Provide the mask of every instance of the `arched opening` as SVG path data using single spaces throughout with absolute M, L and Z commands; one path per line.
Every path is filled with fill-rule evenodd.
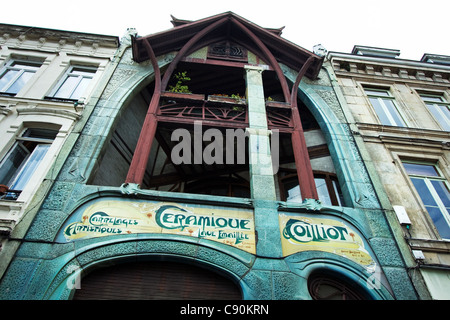
M 91 272 L 81 279 L 80 289 L 75 290 L 73 300 L 238 300 L 242 298 L 241 290 L 233 281 L 217 273 L 194 265 L 169 261 L 140 261 L 138 262 L 125 262 L 106 267 L 96 269 Z
M 245 100 L 245 88 L 244 69 L 238 68 L 181 62 L 173 74 L 185 73 L 190 80 L 186 83 L 189 93 L 172 92 L 166 91 L 160 99 L 157 127 L 144 177 L 140 188 L 161 191 L 201 193 L 210 193 L 200 187 L 206 180 L 219 182 L 224 180 L 226 184 L 235 185 L 237 178 L 239 184 L 248 191 L 213 193 L 217 195 L 247 197 L 249 193 L 248 143 L 244 132 L 248 122 Z M 91 179 L 90 184 L 97 185 L 118 186 L 124 183 L 132 160 L 154 88 L 154 83 L 150 83 L 131 100 L 124 110 L 117 124 L 97 170 Z M 233 140 L 232 151 L 226 141 L 229 135 Z M 176 86 L 176 78 L 172 77 L 168 87 Z M 235 155 L 231 160 L 226 156 L 229 151 Z M 214 133 L 207 142 L 207 132 Z M 208 163 L 207 155 L 212 157 Z M 243 97 L 240 102 L 236 97 Z M 195 144 L 198 140 L 200 145 Z
M 370 297 L 363 288 L 348 278 L 340 274 L 322 270 L 317 270 L 308 277 L 308 290 L 313 300 L 368 300 Z
M 172 74 L 184 73 L 189 80 L 183 82 L 191 93 L 171 96 L 169 92 L 165 92 L 161 98 L 158 114 L 158 123 L 141 189 L 220 195 L 246 198 L 250 196 L 250 184 L 248 150 L 248 139 L 244 139 L 243 145 L 238 149 L 238 137 L 234 141 L 234 160 L 230 164 L 226 158 L 227 151 L 226 138 L 228 130 L 245 132 L 248 123 L 247 106 L 244 98 L 238 102 L 238 97 L 245 97 L 246 87 L 243 68 L 181 61 Z M 144 120 L 154 89 L 153 81 L 135 96 L 124 109 L 107 146 L 97 171 L 90 182 L 94 185 L 118 186 L 124 183 L 134 154 Z M 278 186 L 277 200 L 286 201 L 283 191 L 282 179 L 287 171 L 297 171 L 291 135 L 292 131 L 291 109 L 285 105 L 281 86 L 273 70 L 265 70 L 263 74 L 263 80 L 268 126 L 270 130 L 279 130 L 278 151 L 279 169 L 274 180 Z M 313 171 L 335 174 L 335 170 L 325 138 L 316 120 L 305 104 L 298 99 L 297 104 Z M 223 151 L 221 157 L 215 158 L 213 164 L 206 164 L 203 157 L 200 163 L 195 163 L 195 155 L 199 153 L 194 149 L 195 129 L 193 121 L 202 121 L 200 139 L 204 138 L 204 133 L 210 129 L 221 131 Z M 187 130 L 191 143 L 190 154 L 187 158 L 191 162 L 178 164 L 173 162 L 173 148 L 180 145 L 181 140 L 173 140 L 173 133 L 178 129 Z M 334 189 L 330 189 L 336 196 L 332 202 L 323 202 L 328 205 L 343 205 Z M 214 137 L 211 142 L 202 140 L 200 152 L 207 150 L 207 146 L 215 142 Z M 176 86 L 176 77 L 171 77 L 167 88 Z M 237 182 L 240 186 L 237 192 L 231 190 Z M 205 182 L 217 184 L 210 190 Z M 235 158 L 241 153 L 242 162 Z M 339 184 L 336 179 L 335 184 L 339 189 Z M 217 158 L 223 163 L 217 163 Z M 297 190 L 299 184 L 295 182 Z
M 155 70 L 156 80 L 133 99 L 131 108 L 136 108 L 135 103 L 138 98 L 144 107 L 128 115 L 124 112 L 123 119 L 132 119 L 132 123 L 125 125 L 120 124 L 112 136 L 112 141 L 92 183 L 98 185 L 121 185 L 125 182 L 139 185 L 139 189 L 150 189 L 166 191 L 205 193 L 204 188 L 198 188 L 205 180 L 226 181 L 221 195 L 244 197 L 252 192 L 243 191 L 233 192 L 230 187 L 236 184 L 231 180 L 236 178 L 244 185 L 249 185 L 254 176 L 250 169 L 247 140 L 243 139 L 244 161 L 229 163 L 226 153 L 230 151 L 225 142 L 224 132 L 230 130 L 244 130 L 252 124 L 251 129 L 260 128 L 262 117 L 267 117 L 267 129 L 282 132 L 282 143 L 291 144 L 287 154 L 284 150 L 279 150 L 283 165 L 297 169 L 303 198 L 318 198 L 303 130 L 319 128 L 317 124 L 305 106 L 292 99 L 288 82 L 275 56 L 295 70 L 301 67 L 295 87 L 304 74 L 314 78 L 317 74 L 316 66 L 321 64 L 321 59 L 308 52 L 287 46 L 281 51 L 274 38 L 267 39 L 265 35 L 280 31 L 255 29 L 233 14 L 228 12 L 229 17 L 217 17 L 206 23 L 193 23 L 183 27 L 188 29 L 193 28 L 190 40 L 186 41 L 171 36 L 170 45 L 155 35 L 143 38 L 133 38 L 133 59 L 137 62 L 150 60 Z M 174 149 L 180 146 L 173 138 L 173 133 L 179 129 L 186 130 L 191 149 L 182 149 L 182 155 L 176 153 L 178 163 L 174 163 Z M 158 69 L 156 57 L 166 52 L 170 52 L 169 47 L 179 51 L 167 68 Z M 222 132 L 220 142 L 204 139 L 204 133 L 210 129 Z M 198 145 L 192 142 L 196 137 L 195 122 L 203 124 Z M 214 148 L 213 164 L 200 158 Z M 262 78 L 256 73 L 249 77 L 249 67 L 255 67 L 262 73 Z M 110 173 L 120 171 L 120 178 L 112 178 Z M 132 132 L 131 144 L 124 137 Z M 257 151 L 265 157 L 265 151 L 257 146 Z M 297 54 L 286 54 L 292 50 Z M 139 133 L 135 128 L 143 128 Z M 115 156 L 122 157 L 117 162 Z M 316 169 L 326 172 L 322 167 Z

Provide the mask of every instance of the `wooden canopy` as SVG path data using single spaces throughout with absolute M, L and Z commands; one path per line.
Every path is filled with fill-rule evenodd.
M 264 58 L 268 55 L 261 51 L 261 47 L 258 43 L 258 41 L 262 42 L 276 60 L 297 71 L 301 69 L 308 59 L 313 59 L 304 75 L 311 79 L 315 79 L 318 74 L 324 58 L 318 56 L 311 52 L 281 37 L 281 32 L 283 28 L 277 29 L 273 29 L 263 28 L 239 16 L 232 12 L 226 12 L 217 15 L 195 21 L 180 20 L 173 17 L 172 23 L 174 28 L 161 32 L 145 36 L 132 39 L 133 56 L 133 60 L 137 62 L 142 62 L 150 59 L 145 43 L 148 40 L 156 56 L 175 51 L 179 51 L 187 42 L 197 34 L 216 23 L 218 24 L 204 35 L 200 41 L 190 48 L 188 54 L 210 44 L 222 41 L 232 41 L 246 48 L 250 51 Z

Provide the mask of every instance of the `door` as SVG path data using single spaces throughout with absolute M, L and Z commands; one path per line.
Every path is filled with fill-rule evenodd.
M 94 270 L 82 279 L 80 289 L 76 290 L 73 299 L 78 300 L 184 300 L 237 300 L 241 299 L 240 288 L 230 280 L 216 273 L 193 265 L 163 261 L 145 261 L 141 262 L 124 263 Z

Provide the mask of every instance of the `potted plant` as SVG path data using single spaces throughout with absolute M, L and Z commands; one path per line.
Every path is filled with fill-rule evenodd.
M 162 92 L 162 97 L 180 98 L 187 99 L 200 100 L 204 100 L 204 95 L 200 94 L 193 94 L 186 83 L 192 79 L 188 76 L 186 71 L 180 72 L 173 75 L 176 80 L 175 85 L 170 85 L 168 91 Z
M 211 95 L 208 95 L 208 101 L 215 102 L 225 103 L 234 104 L 240 104 L 245 105 L 245 98 L 240 96 L 239 94 L 233 94 L 230 96 L 226 94 L 215 94 Z

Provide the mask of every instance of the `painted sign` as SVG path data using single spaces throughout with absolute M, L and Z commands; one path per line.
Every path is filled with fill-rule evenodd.
M 233 246 L 251 253 L 255 253 L 255 230 L 252 210 L 211 206 L 183 205 L 174 203 L 104 199 L 85 206 L 73 214 L 63 227 L 59 235 L 59 240 L 73 241 L 87 238 L 126 234 L 145 233 L 175 234 L 207 239 Z
M 369 269 L 374 267 L 375 263 L 367 249 L 363 240 L 356 231 L 341 221 L 336 219 L 310 217 L 308 216 L 291 216 L 283 214 L 279 216 L 283 255 L 286 256 L 299 252 L 306 251 L 321 251 L 333 253 L 347 258 Z

